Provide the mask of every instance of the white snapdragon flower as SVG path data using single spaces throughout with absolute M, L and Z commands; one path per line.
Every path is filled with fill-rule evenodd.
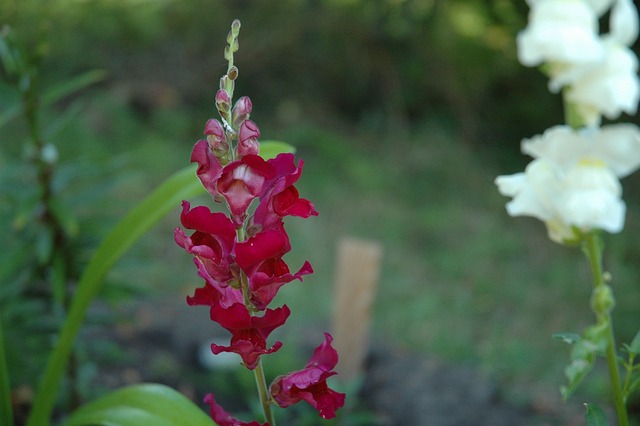
M 598 17 L 594 9 L 583 0 L 536 0 L 531 2 L 528 27 L 517 35 L 518 58 L 524 66 L 536 66 L 546 62 L 568 63 L 569 64 L 591 62 L 600 58 L 603 53 L 602 47 L 598 36 Z
M 623 112 L 635 115 L 640 97 L 640 81 L 637 74 L 638 68 L 638 59 L 629 47 L 638 36 L 638 11 L 630 0 L 617 0 L 611 12 L 610 23 L 611 33 L 602 38 L 603 55 L 601 59 L 587 63 L 552 65 L 549 87 L 552 92 L 556 92 L 567 85 L 566 99 L 573 104 L 583 121 L 588 125 L 598 125 L 601 115 L 613 120 Z
M 626 208 L 621 196 L 622 191 L 619 179 L 631 173 L 640 167 L 640 129 L 632 125 L 613 125 L 600 128 L 587 128 L 576 131 L 567 126 L 557 126 L 549 129 L 542 135 L 523 141 L 522 150 L 534 158 L 523 173 L 497 177 L 496 184 L 503 195 L 514 197 L 506 206 L 510 216 L 533 216 L 545 222 L 551 239 L 560 243 L 575 239 L 575 231 L 587 232 L 593 229 L 600 229 L 613 233 L 622 231 Z

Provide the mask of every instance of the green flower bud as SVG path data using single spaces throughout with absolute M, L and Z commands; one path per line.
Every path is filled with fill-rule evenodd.
M 613 292 L 610 286 L 606 284 L 602 284 L 594 288 L 591 299 L 591 307 L 595 313 L 601 315 L 605 315 L 611 312 L 615 305 L 615 299 L 613 295 Z

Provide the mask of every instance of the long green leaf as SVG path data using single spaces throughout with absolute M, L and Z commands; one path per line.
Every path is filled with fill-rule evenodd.
M 48 106 L 75 92 L 83 89 L 89 86 L 105 79 L 106 75 L 106 71 L 102 70 L 92 70 L 79 75 L 57 85 L 45 93 L 42 98 L 42 106 Z M 20 115 L 23 111 L 22 103 L 18 103 L 7 108 L 0 116 L 0 127 Z
M 8 425 L 13 425 L 13 413 L 11 397 L 11 393 L 8 367 L 6 359 L 2 319 L 2 314 L 0 311 L 0 423 Z
M 281 153 L 295 153 L 296 150 L 294 146 L 284 142 L 272 140 L 266 140 L 261 142 L 260 143 L 260 156 L 267 160 L 276 156 Z
M 117 390 L 81 407 L 65 422 L 62 426 L 81 426 L 90 425 L 113 426 L 138 426 L 142 425 L 165 426 L 211 426 L 214 422 L 197 405 L 178 392 L 166 386 L 157 384 L 139 384 Z
M 194 177 L 195 165 L 191 165 L 173 175 L 136 206 L 127 216 L 120 221 L 101 243 L 81 277 L 67 317 L 58 337 L 55 347 L 49 359 L 45 373 L 38 389 L 32 410 L 27 423 L 28 426 L 44 426 L 48 425 L 60 382 L 64 373 L 78 333 L 84 320 L 86 312 L 92 301 L 99 291 L 107 273 L 113 265 L 125 252 L 136 241 L 172 209 L 179 205 L 182 200 L 205 192 L 199 181 Z
M 105 79 L 107 74 L 105 70 L 91 70 L 71 78 L 63 82 L 58 84 L 44 94 L 42 98 L 43 105 L 46 106 L 52 104 L 73 93 Z

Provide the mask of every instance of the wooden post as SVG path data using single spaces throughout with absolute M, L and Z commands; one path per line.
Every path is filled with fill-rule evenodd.
M 375 298 L 376 288 L 380 273 L 380 267 L 383 250 L 382 246 L 377 242 L 357 240 L 352 238 L 344 238 L 338 243 L 335 288 L 334 337 L 334 346 L 339 354 L 339 362 L 336 368 L 338 379 L 345 383 L 351 381 L 362 372 L 364 360 L 369 348 L 369 334 L 371 322 L 371 311 Z

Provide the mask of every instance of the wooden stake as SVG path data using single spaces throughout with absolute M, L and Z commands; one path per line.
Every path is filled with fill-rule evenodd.
M 334 346 L 339 354 L 339 362 L 336 368 L 338 379 L 346 383 L 354 379 L 362 372 L 364 360 L 369 348 L 369 334 L 371 322 L 371 311 L 375 298 L 377 283 L 379 279 L 381 262 L 383 251 L 382 245 L 376 242 L 358 240 L 351 238 L 344 238 L 338 243 L 335 289 L 334 338 Z

